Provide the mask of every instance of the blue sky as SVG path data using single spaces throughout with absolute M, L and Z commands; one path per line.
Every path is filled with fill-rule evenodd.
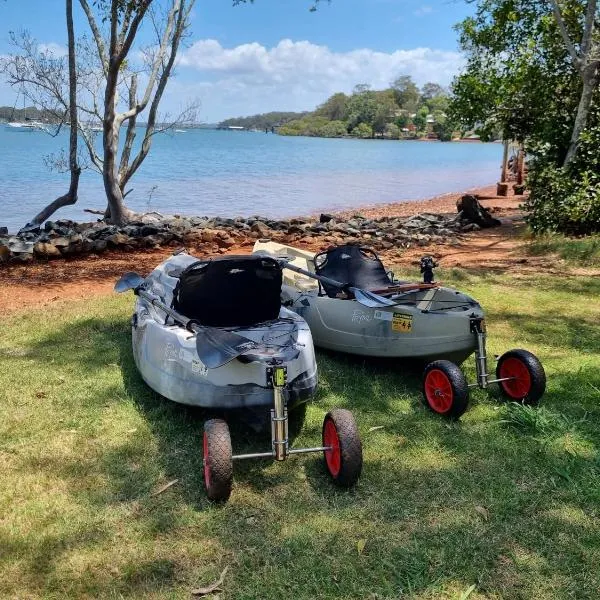
M 182 54 L 176 77 L 170 84 L 164 100 L 165 109 L 174 112 L 189 100 L 200 100 L 200 119 L 212 122 L 228 117 L 275 110 L 310 110 L 336 91 L 350 92 L 356 83 L 368 83 L 377 88 L 385 87 L 396 76 L 410 74 L 419 85 L 432 80 L 447 86 L 460 67 L 462 60 L 457 48 L 457 36 L 452 26 L 470 13 L 471 7 L 462 0 L 334 0 L 329 4 L 322 1 L 317 12 L 309 12 L 310 0 L 256 0 L 254 4 L 233 7 L 231 0 L 197 0 L 192 23 L 192 35 Z M 60 0 L 7 0 L 0 4 L 0 55 L 11 52 L 7 32 L 27 28 L 39 42 L 62 52 L 65 44 L 64 3 Z M 0 105 L 13 104 L 16 92 L 0 82 Z M 75 1 L 76 31 L 81 34 L 88 29 Z

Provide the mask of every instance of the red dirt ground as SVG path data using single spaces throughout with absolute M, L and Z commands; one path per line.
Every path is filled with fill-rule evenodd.
M 141 250 L 128 253 L 116 252 L 21 265 L 0 266 L 0 305 L 5 313 L 35 306 L 45 306 L 57 302 L 111 294 L 116 280 L 124 271 L 135 271 L 146 274 L 173 251 L 172 246 L 155 250 Z M 422 254 L 433 254 L 442 267 L 457 266 L 469 269 L 486 270 L 516 269 L 523 271 L 554 271 L 556 260 L 552 257 L 530 257 L 525 251 L 523 212 L 518 208 L 524 197 L 495 197 L 495 186 L 468 191 L 479 195 L 484 206 L 491 209 L 502 222 L 501 227 L 463 234 L 448 244 L 388 251 L 380 254 L 387 265 L 417 265 Z M 367 207 L 342 213 L 347 216 L 358 213 L 368 217 L 395 216 L 406 217 L 423 212 L 440 213 L 456 213 L 456 200 L 463 194 L 449 194 L 423 201 L 397 203 Z M 251 242 L 247 241 L 244 245 L 231 248 L 228 253 L 248 253 L 251 249 Z M 318 250 L 324 247 L 323 242 L 315 239 L 314 243 L 302 244 L 304 248 Z M 195 254 L 193 246 L 189 251 Z

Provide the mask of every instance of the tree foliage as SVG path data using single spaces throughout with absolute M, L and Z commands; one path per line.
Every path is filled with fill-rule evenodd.
M 278 131 L 284 135 L 301 135 L 331 137 L 351 136 L 366 137 L 384 137 L 394 139 L 435 134 L 443 141 L 449 141 L 456 128 L 455 122 L 446 115 L 450 98 L 440 85 L 431 82 L 423 85 L 423 94 L 408 75 L 396 79 L 397 86 L 382 90 L 372 90 L 368 84 L 357 84 L 350 96 L 340 92 L 334 94 L 313 112 L 305 114 L 282 125 Z M 244 125 L 243 120 L 235 120 L 235 124 Z M 415 106 L 413 113 L 405 107 Z M 233 124 L 232 119 L 221 124 Z
M 598 103 L 598 80 L 600 76 L 600 42 L 598 28 L 600 19 L 595 0 L 562 0 L 560 4 L 553 0 L 477 0 L 475 15 L 464 20 L 458 27 L 462 49 L 467 55 L 466 69 L 454 82 L 450 115 L 466 128 L 476 127 L 484 138 L 499 130 L 503 138 L 524 142 L 530 159 L 530 224 L 536 232 L 555 229 L 573 232 L 600 228 L 600 220 L 593 221 L 598 195 L 594 175 L 597 166 L 589 141 L 597 139 L 598 120 L 594 105 Z

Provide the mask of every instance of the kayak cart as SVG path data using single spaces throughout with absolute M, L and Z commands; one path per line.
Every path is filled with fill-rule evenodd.
M 226 501 L 230 496 L 233 477 L 233 461 L 254 458 L 271 458 L 277 461 L 284 461 L 292 454 L 322 451 L 327 471 L 339 486 L 351 486 L 358 480 L 362 467 L 362 449 L 357 427 L 352 414 L 344 409 L 332 409 L 324 419 L 321 445 L 309 448 L 291 449 L 289 439 L 290 419 L 301 426 L 307 402 L 316 391 L 317 369 L 311 333 L 303 318 L 280 305 L 282 274 L 280 263 L 267 257 L 251 256 L 230 256 L 207 260 L 200 260 L 180 252 L 162 263 L 146 279 L 135 273 L 125 273 L 114 287 L 117 292 L 133 291 L 137 297 L 132 323 L 132 344 L 135 363 L 144 381 L 159 394 L 173 401 L 233 414 L 229 409 L 241 409 L 254 417 L 260 413 L 264 423 L 270 423 L 271 442 L 269 451 L 234 456 L 228 424 L 223 418 L 211 419 L 204 424 L 203 441 L 203 467 L 205 488 L 210 501 Z

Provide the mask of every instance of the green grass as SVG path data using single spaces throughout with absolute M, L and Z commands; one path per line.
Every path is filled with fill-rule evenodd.
M 593 235 L 579 238 L 569 237 L 558 234 L 544 235 L 532 237 L 530 242 L 527 247 L 527 251 L 533 255 L 545 255 L 551 253 L 557 254 L 560 258 L 572 264 L 579 264 L 583 266 L 596 267 L 600 266 L 600 235 Z
M 0 598 L 189 598 L 192 588 L 209 585 L 229 565 L 220 599 L 320 599 L 599 598 L 600 589 L 600 280 L 516 275 L 477 276 L 456 269 L 442 278 L 477 296 L 487 309 L 490 355 L 515 347 L 529 348 L 543 360 L 548 376 L 547 394 L 539 411 L 501 403 L 498 394 L 475 391 L 471 407 L 458 424 L 440 420 L 421 407 L 419 372 L 399 363 L 384 363 L 318 353 L 321 387 L 296 445 L 318 443 L 323 412 L 337 405 L 354 410 L 364 443 L 364 473 L 355 490 L 346 493 L 331 486 L 316 455 L 299 456 L 281 464 L 253 461 L 236 464 L 233 495 L 226 506 L 210 506 L 202 487 L 200 431 L 205 414 L 162 400 L 142 383 L 131 360 L 129 326 L 132 296 L 75 302 L 2 318 L 0 347 Z M 266 438 L 235 430 L 234 447 L 264 449 Z M 151 493 L 175 478 L 180 481 L 158 496 Z M 471 381 L 474 375 L 472 359 L 464 367 Z

